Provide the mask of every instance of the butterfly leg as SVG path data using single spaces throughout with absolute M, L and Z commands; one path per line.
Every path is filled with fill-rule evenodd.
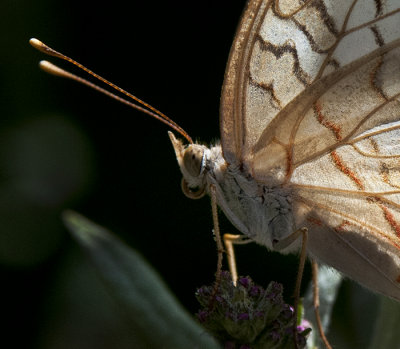
M 312 270 L 313 292 L 313 299 L 314 309 L 317 325 L 321 338 L 327 349 L 332 349 L 331 345 L 330 345 L 328 340 L 326 337 L 323 329 L 319 311 L 319 297 L 318 276 L 318 266 L 317 262 L 314 261 L 316 260 L 312 260 Z
M 275 243 L 274 244 L 274 249 L 278 251 L 284 249 L 290 245 L 296 240 L 301 237 L 302 239 L 302 243 L 301 248 L 299 265 L 296 282 L 296 285 L 294 293 L 295 301 L 295 305 L 297 306 L 298 301 L 300 294 L 300 290 L 302 278 L 303 273 L 307 255 L 307 247 L 308 233 L 308 229 L 304 227 L 304 228 L 299 229 L 294 232 L 285 238 Z M 296 307 L 295 309 L 296 312 Z
M 217 246 L 218 256 L 217 266 L 216 283 L 216 287 L 218 287 L 220 280 L 220 276 L 222 268 L 222 262 L 224 250 L 223 245 L 221 240 L 221 236 L 219 226 L 216 193 L 216 189 L 214 185 L 210 185 L 210 191 L 212 211 L 213 223 L 214 227 L 213 231 Z M 238 278 L 236 266 L 236 260 L 235 258 L 233 244 L 243 244 L 248 243 L 253 241 L 241 235 L 224 234 L 223 238 L 226 249 L 227 256 L 229 268 L 232 278 L 234 284 L 235 286 Z
M 236 234 L 224 234 L 223 237 L 224 244 L 226 248 L 226 252 L 228 261 L 229 268 L 231 275 L 233 283 L 236 287 L 236 284 L 238 277 L 236 265 L 236 260 L 234 250 L 234 244 L 245 244 L 251 242 L 252 242 L 252 240 L 242 235 Z
M 297 323 L 298 307 L 300 296 L 300 290 L 303 273 L 307 255 L 307 251 L 308 229 L 305 227 L 297 230 L 285 238 L 281 240 L 274 243 L 274 249 L 279 251 L 289 246 L 296 240 L 301 237 L 302 241 L 298 271 L 297 275 L 296 284 L 294 292 L 294 317 L 296 321 L 294 325 L 294 330 L 295 336 L 297 333 Z M 295 348 L 297 349 L 297 342 L 295 338 Z
M 220 284 L 222 267 L 223 253 L 224 251 L 220 233 L 218 215 L 217 201 L 216 192 L 216 186 L 211 184 L 210 187 L 211 204 L 212 210 L 213 225 L 214 227 L 213 232 L 217 247 L 217 251 L 218 255 L 217 260 L 217 268 L 215 284 L 214 288 L 214 292 L 216 292 Z

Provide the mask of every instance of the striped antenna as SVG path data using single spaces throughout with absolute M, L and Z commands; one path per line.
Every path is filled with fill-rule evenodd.
M 131 102 L 83 78 L 64 70 L 53 64 L 47 61 L 40 61 L 40 68 L 48 73 L 73 80 L 92 88 L 120 102 L 151 116 L 169 126 L 183 136 L 191 145 L 193 141 L 186 131 L 181 128 L 178 124 L 161 112 L 147 103 L 95 73 L 78 62 L 67 56 L 51 48 L 39 40 L 32 37 L 28 42 L 36 49 L 48 55 L 56 57 L 66 61 L 74 65 L 112 88 L 122 94 L 133 100 L 135 102 Z

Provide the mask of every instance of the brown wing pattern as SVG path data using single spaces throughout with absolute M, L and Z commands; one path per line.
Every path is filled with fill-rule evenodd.
M 311 255 L 335 267 L 368 287 L 400 300 L 400 57 L 400 3 L 396 0 L 342 0 L 276 1 L 251 1 L 243 18 L 228 66 L 223 91 L 221 111 L 221 128 L 223 152 L 227 162 L 241 164 L 259 182 L 269 186 L 280 185 L 292 188 L 297 228 L 307 226 L 310 232 L 309 249 Z

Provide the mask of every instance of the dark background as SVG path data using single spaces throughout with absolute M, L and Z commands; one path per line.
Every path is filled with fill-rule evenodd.
M 12 347 L 57 348 L 128 348 L 127 331 L 112 300 L 105 291 L 95 272 L 61 223 L 60 214 L 64 208 L 72 208 L 113 231 L 130 245 L 140 251 L 158 271 L 183 305 L 193 313 L 198 309 L 193 293 L 197 287 L 212 282 L 216 266 L 216 250 L 212 235 L 211 209 L 208 197 L 198 201 L 188 200 L 180 191 L 181 177 L 167 133 L 167 127 L 149 117 L 75 83 L 48 75 L 37 68 L 39 59 L 48 59 L 76 72 L 65 64 L 34 50 L 28 43 L 29 37 L 37 37 L 54 48 L 76 59 L 91 69 L 148 102 L 175 120 L 195 139 L 209 144 L 219 138 L 219 100 L 228 53 L 245 1 L 118 1 L 105 2 L 43 1 L 38 2 L 3 0 L 0 4 L 1 51 L 0 66 L 1 111 L 0 126 L 0 248 L 1 304 L 2 314 L 7 320 L 2 332 L 3 341 L 12 340 Z M 248 274 L 264 286 L 273 279 L 283 282 L 288 301 L 296 278 L 297 258 L 268 253 L 263 247 L 248 245 L 238 249 L 239 274 Z M 234 229 L 222 216 L 221 227 L 223 232 L 235 233 Z

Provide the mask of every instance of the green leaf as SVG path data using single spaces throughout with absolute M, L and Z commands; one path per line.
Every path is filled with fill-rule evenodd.
M 73 211 L 66 211 L 63 215 L 63 219 L 66 225 L 81 246 L 86 250 L 108 288 L 122 309 L 135 338 L 136 346 L 150 348 L 220 348 L 215 340 L 208 335 L 204 328 L 200 327 L 179 303 L 171 293 L 155 271 L 144 260 L 138 253 L 129 247 L 107 230 Z
M 397 302 L 388 298 L 382 296 L 380 299 L 380 306 L 375 324 L 374 332 L 369 347 L 370 349 L 381 348 L 398 348 L 400 341 L 400 333 L 399 329 L 400 319 L 400 304 Z M 368 311 L 367 306 L 366 307 L 366 311 Z

